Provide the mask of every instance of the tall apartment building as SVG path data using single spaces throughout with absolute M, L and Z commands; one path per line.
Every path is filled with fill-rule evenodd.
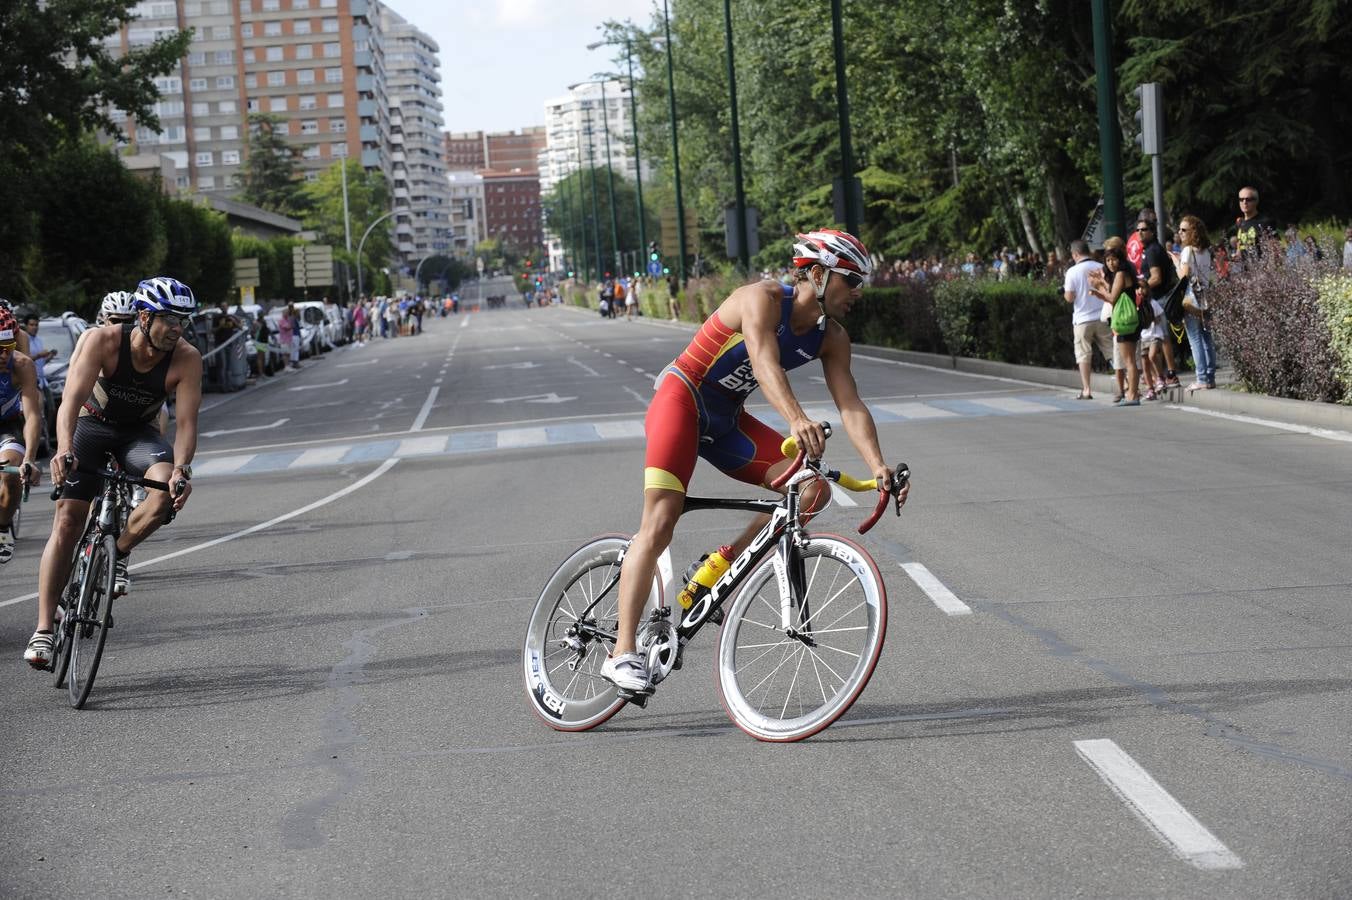
M 547 101 L 545 106 L 547 143 L 539 154 L 540 190 L 546 196 L 569 174 L 590 168 L 603 169 L 609 165 L 616 176 L 635 182 L 639 175 L 633 151 L 632 124 L 628 87 L 625 83 L 612 80 L 575 85 L 566 95 Z M 552 270 L 562 269 L 564 264 L 563 246 L 557 235 L 548 232 L 544 236 Z M 648 172 L 645 165 L 642 175 L 646 181 Z
M 487 238 L 485 209 L 484 176 L 474 171 L 449 171 L 447 175 L 450 199 L 451 254 L 462 257 L 472 256 L 477 245 Z
M 390 174 L 389 107 L 386 96 L 378 0 L 148 0 L 133 8 L 134 19 L 106 42 L 114 51 L 144 46 L 161 35 L 193 27 L 194 39 L 176 74 L 156 79 L 162 97 L 157 106 L 162 131 L 157 134 L 114 109 L 111 116 L 122 123 L 135 153 L 159 153 L 175 161 L 177 188 L 231 193 L 248 151 L 248 115 L 253 112 L 273 113 L 283 119 L 282 133 L 301 150 L 301 168 L 309 179 L 341 158 L 359 157 L 364 167 Z
M 385 46 L 385 70 L 390 109 L 391 188 L 395 207 L 407 207 L 411 212 L 394 216 L 396 248 L 407 263 L 450 250 L 450 189 L 442 156 L 442 107 L 437 42 L 387 7 L 380 14 Z
M 543 231 L 541 217 L 539 178 L 534 171 L 502 171 L 486 169 L 478 173 L 483 177 L 485 227 L 489 238 L 497 238 L 505 246 L 533 257 L 543 248 Z
M 516 170 L 531 172 L 537 171 L 537 157 L 546 145 L 546 131 L 544 126 L 530 126 L 517 131 L 488 133 L 482 131 L 446 134 L 444 140 L 445 159 L 448 169 L 458 171 L 475 171 L 487 169 L 509 172 Z

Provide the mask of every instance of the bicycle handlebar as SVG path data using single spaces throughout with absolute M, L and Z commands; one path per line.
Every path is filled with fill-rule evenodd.
M 24 473 L 24 466 L 7 466 L 0 466 L 0 474 L 9 475 L 18 475 L 22 477 Z M 21 502 L 27 502 L 29 497 L 30 487 L 29 483 L 25 480 L 22 484 Z
M 74 470 L 81 473 L 98 476 L 105 479 L 109 478 L 129 484 L 169 492 L 176 496 L 182 493 L 184 482 L 181 481 L 172 487 L 169 483 L 139 476 L 130 475 L 109 465 L 101 469 L 89 469 L 81 467 Z M 66 485 L 64 478 L 61 482 L 54 485 L 51 495 L 51 500 L 56 501 L 60 499 Z M 70 454 L 66 454 L 67 466 L 74 459 Z
M 872 528 L 881 517 L 890 498 L 898 497 L 901 491 L 909 483 L 910 469 L 904 462 L 894 467 L 890 485 L 878 486 L 876 478 L 862 480 L 836 470 L 824 470 L 815 465 L 820 460 L 814 460 L 810 465 L 819 475 L 835 482 L 850 491 L 859 492 L 878 490 L 878 500 L 872 513 L 858 528 L 858 533 L 863 534 Z M 784 474 L 771 483 L 771 487 L 777 490 L 783 487 L 802 467 L 806 460 L 806 452 L 798 446 L 796 439 L 791 436 L 782 441 L 781 451 L 786 458 L 795 460 Z M 829 423 L 821 422 L 821 426 L 828 440 L 832 433 Z M 896 511 L 899 517 L 902 508 L 898 505 Z

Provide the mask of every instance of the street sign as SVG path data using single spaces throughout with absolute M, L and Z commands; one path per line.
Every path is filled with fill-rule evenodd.
M 261 285 L 259 262 L 258 258 L 241 258 L 234 261 L 234 283 L 236 287 L 255 287 Z
M 679 257 L 680 249 L 675 206 L 662 209 L 661 218 L 661 244 L 664 255 L 671 257 Z M 685 234 L 688 253 L 698 253 L 700 241 L 696 216 L 693 208 L 685 207 Z
M 648 275 L 656 276 L 660 275 L 662 271 L 662 264 L 658 261 L 650 261 L 647 266 Z
M 303 244 L 293 247 L 293 284 L 297 287 L 322 287 L 334 285 L 332 248 L 326 245 Z

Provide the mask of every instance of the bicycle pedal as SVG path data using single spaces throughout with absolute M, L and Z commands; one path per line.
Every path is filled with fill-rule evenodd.
M 620 691 L 619 696 L 626 700 L 631 704 L 638 706 L 640 708 L 646 708 L 648 700 L 652 692 L 645 692 L 637 693 L 625 691 Z

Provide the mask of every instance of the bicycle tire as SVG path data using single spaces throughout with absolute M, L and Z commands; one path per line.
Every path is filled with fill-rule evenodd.
M 805 637 L 794 636 L 784 630 L 773 557 L 762 562 L 750 575 L 732 603 L 720 632 L 716 656 L 717 689 L 722 705 L 733 722 L 747 734 L 762 741 L 793 743 L 818 733 L 844 714 L 864 690 L 880 657 L 886 633 L 887 610 L 885 585 L 873 559 L 856 543 L 834 534 L 808 535 L 798 550 L 804 566 L 804 601 L 791 612 L 790 630 L 797 628 Z M 781 700 L 774 690 L 788 680 Z
M 619 696 L 616 688 L 600 676 L 599 670 L 608 653 L 603 639 L 587 642 L 580 657 L 575 650 L 560 646 L 566 629 L 616 574 L 615 563 L 631 538 L 613 533 L 595 538 L 571 553 L 548 579 L 528 622 L 523 651 L 524 688 L 534 714 L 552 728 L 562 731 L 585 731 L 604 723 L 629 701 Z M 615 623 L 618 613 L 618 590 L 616 586 L 597 609 L 597 622 Z M 656 573 L 644 614 L 662 603 L 662 585 Z
M 62 621 L 54 625 L 55 638 L 52 669 L 54 673 L 54 688 L 64 688 L 70 661 L 70 651 L 73 641 L 71 629 L 75 620 L 81 576 L 85 569 L 82 565 L 81 555 L 90 543 L 94 528 L 93 520 L 89 520 L 72 556 L 69 573 L 58 600 L 58 610 L 62 616 Z
M 113 535 L 104 535 L 93 545 L 79 593 L 75 619 L 71 624 L 71 646 L 67 688 L 71 706 L 76 709 L 82 709 L 91 691 L 99 667 L 106 640 L 112 604 L 115 573 L 116 544 Z

